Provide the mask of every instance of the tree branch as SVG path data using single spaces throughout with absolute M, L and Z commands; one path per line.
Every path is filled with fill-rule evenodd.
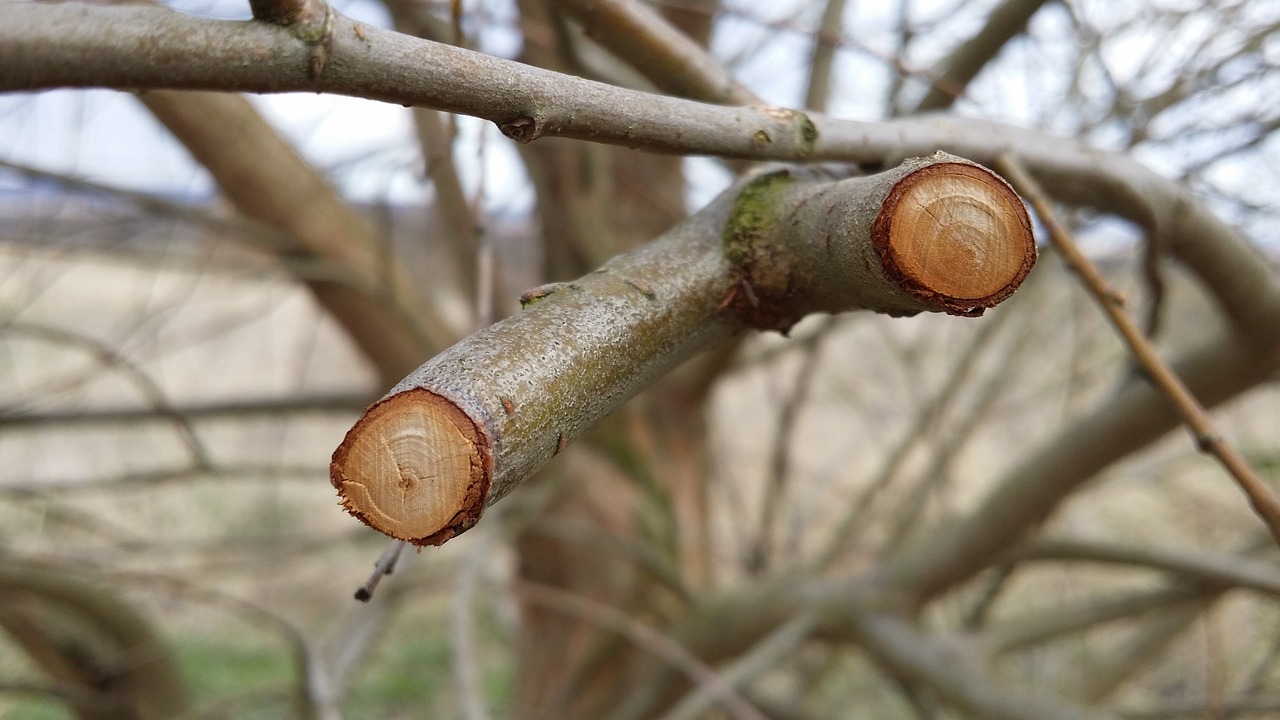
M 525 293 L 526 310 L 464 340 L 422 366 L 365 413 L 334 454 L 330 477 L 350 512 L 382 532 L 420 545 L 442 543 L 475 523 L 485 507 L 505 495 L 589 427 L 682 360 L 749 325 L 784 330 L 805 314 L 862 308 L 899 315 L 931 311 L 973 316 L 1004 299 L 1020 284 L 1034 261 L 1034 243 L 1022 203 L 996 175 L 957 158 L 938 154 L 878 175 L 830 182 L 779 171 L 762 174 L 725 192 L 711 205 L 659 239 L 574 282 L 554 284 Z
M 924 635 L 904 619 L 886 613 L 866 611 L 852 615 L 850 620 L 863 646 L 881 664 L 899 676 L 925 683 L 947 702 L 977 717 L 994 719 L 1023 720 L 1030 718 L 1041 720 L 1098 720 L 1115 717 L 1101 711 L 1072 706 L 1066 701 L 1009 687 L 990 676 L 970 648 Z
M 1121 547 L 1112 544 L 1085 540 L 1058 539 L 1039 541 L 1013 554 L 1017 560 L 1074 560 L 1145 567 L 1174 574 L 1175 579 L 1203 584 L 1215 589 L 1234 587 L 1246 588 L 1268 595 L 1280 597 L 1280 575 L 1273 562 L 1255 560 L 1231 554 L 1214 554 L 1185 550 Z
M 928 92 L 915 107 L 914 112 L 928 112 L 944 110 L 951 106 L 977 74 L 1015 37 L 1024 31 L 1032 16 L 1044 5 L 1047 0 L 1006 0 L 991 12 L 981 30 L 975 35 L 955 48 L 931 70 L 930 75 L 934 80 Z
M 317 300 L 341 323 L 388 384 L 456 336 L 431 307 L 421 299 L 418 287 L 399 263 L 388 263 L 381 239 L 366 220 L 344 203 L 329 183 L 297 154 L 243 97 L 228 95 L 159 91 L 140 94 L 139 99 L 211 174 L 220 188 L 242 214 L 287 234 L 297 245 L 294 251 L 326 260 L 350 276 L 352 282 L 312 281 L 308 283 Z
M 762 103 L 752 92 L 739 82 L 697 42 L 668 22 L 661 14 L 634 0 L 557 0 L 556 4 L 579 21 L 588 37 L 604 40 L 607 48 L 622 58 L 659 88 L 674 95 L 707 102 L 745 105 Z
M 1131 383 L 1104 405 L 1085 415 L 1011 470 L 975 512 L 945 527 L 886 564 L 879 573 L 884 580 L 925 601 L 993 563 L 998 555 L 1045 518 L 1080 485 L 1117 460 L 1163 436 L 1179 423 L 1170 411 L 1166 397 L 1144 383 Z M 1254 387 L 1280 369 L 1280 355 L 1259 355 L 1230 335 L 1211 341 L 1173 364 L 1173 368 L 1206 407 L 1210 408 Z M 1280 325 L 1280 313 L 1271 321 Z
M 1139 365 L 1166 396 L 1192 432 L 1200 450 L 1214 456 L 1237 483 L 1278 544 L 1280 544 L 1280 502 L 1240 453 L 1219 434 L 1204 409 L 1178 377 L 1159 356 L 1150 342 L 1123 309 L 1123 298 L 1108 286 L 1101 274 L 1078 249 L 1064 226 L 1060 223 L 1040 188 L 1012 155 L 1004 155 L 997 164 L 1027 197 L 1048 229 L 1051 240 L 1067 264 L 1072 268 L 1121 336 Z
M 1162 244 L 1180 257 L 1207 284 L 1236 326 L 1251 328 L 1260 348 L 1280 340 L 1280 324 L 1264 322 L 1280 308 L 1280 287 L 1247 244 L 1184 189 L 1132 160 L 1036 131 L 978 120 L 929 116 L 882 123 L 865 123 L 760 106 L 725 107 L 621 89 L 363 25 L 336 14 L 323 73 L 310 73 L 311 47 L 284 28 L 258 22 L 222 21 L 186 16 L 162 8 L 78 5 L 8 4 L 0 28 L 0 91 L 65 87 L 176 88 L 255 92 L 329 92 L 472 115 L 497 123 L 507 136 L 522 143 L 544 136 L 558 136 L 677 154 L 706 154 L 754 160 L 832 160 L 874 164 L 943 150 L 992 165 L 1001 152 L 1013 151 L 1058 200 L 1116 214 L 1156 232 Z
M 813 49 L 810 64 L 810 71 L 805 96 L 805 108 L 817 112 L 825 112 L 831 89 L 831 74 L 839 41 L 843 34 L 843 20 L 847 0 L 826 0 L 819 27 L 815 33 Z

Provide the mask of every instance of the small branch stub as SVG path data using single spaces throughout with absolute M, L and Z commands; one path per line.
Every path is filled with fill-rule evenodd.
M 978 315 L 1013 294 L 1032 267 L 1036 257 L 1030 221 L 1020 197 L 999 177 L 982 167 L 963 162 L 946 162 L 927 165 L 907 175 L 893 186 L 872 227 L 872 239 L 887 275 L 918 300 L 938 304 L 947 313 L 961 315 Z

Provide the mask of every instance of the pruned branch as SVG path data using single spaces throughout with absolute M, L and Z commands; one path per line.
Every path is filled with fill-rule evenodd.
M 467 338 L 419 368 L 365 413 L 334 454 L 330 478 L 351 513 L 386 534 L 421 545 L 441 543 L 474 525 L 486 506 L 505 495 L 596 422 L 682 360 L 748 326 L 785 330 L 807 313 L 866 309 L 898 315 L 930 311 L 975 316 L 1015 291 L 1035 260 L 1034 242 L 1022 202 L 997 175 L 958 158 L 937 154 L 877 175 L 830 183 L 783 170 L 762 174 L 736 186 L 671 232 L 577 280 L 527 292 L 525 311 Z

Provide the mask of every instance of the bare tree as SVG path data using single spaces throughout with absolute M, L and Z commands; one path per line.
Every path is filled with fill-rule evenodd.
M 355 20 L 318 0 L 260 0 L 248 20 L 212 19 L 153 5 L 0 4 L 0 90 L 17 93 L 93 87 L 130 92 L 208 173 L 230 209 L 198 207 L 8 163 L 9 173 L 197 230 L 203 272 L 254 275 L 305 293 L 334 324 L 325 348 L 348 342 L 370 370 L 351 384 L 254 403 L 177 402 L 127 333 L 110 340 L 56 327 L 16 294 L 0 328 L 11 342 L 43 343 L 92 358 L 90 371 L 50 370 L 19 389 L 2 422 L 31 433 L 140 422 L 179 439 L 169 464 L 63 483 L 6 465 L 2 487 L 17 529 L 40 507 L 73 542 L 61 553 L 4 530 L 0 623 L 47 678 L 2 688 L 63 698 L 82 717 L 167 717 L 183 712 L 192 697 L 137 594 L 139 586 L 229 609 L 283 638 L 292 683 L 284 697 L 304 717 L 358 716 L 358 670 L 415 635 L 449 636 L 454 672 L 446 710 L 470 718 L 824 718 L 850 715 L 935 718 L 1268 717 L 1276 712 L 1276 499 L 1276 373 L 1280 366 L 1280 282 L 1273 257 L 1275 204 L 1261 178 L 1272 172 L 1277 109 L 1255 99 L 1276 88 L 1276 7 L 1253 1 L 1188 8 L 1013 1 L 868 8 L 836 1 L 772 8 L 712 2 L 519 2 L 498 8 L 388 0 L 392 30 Z M 423 551 L 429 571 L 403 567 L 392 544 L 354 608 L 317 600 L 314 617 L 267 592 L 221 587 L 214 569 L 234 556 L 261 575 L 304 560 L 324 566 L 323 599 L 354 588 L 332 578 L 374 545 L 351 518 L 299 501 L 299 526 L 236 554 L 233 531 L 205 555 L 177 538 L 142 551 L 128 492 L 175 486 L 197 498 L 204 482 L 294 476 L 322 485 L 326 470 L 348 512 L 398 541 L 448 548 Z M 415 144 L 434 192 L 428 245 L 394 236 L 395 215 L 362 214 L 239 93 L 329 93 L 411 107 Z M 491 121 L 516 148 L 535 195 L 535 218 L 503 238 L 464 179 L 457 115 Z M 231 462 L 217 423 L 337 409 L 321 451 L 300 464 Z M 46 411 L 31 400 L 73 391 L 106 369 L 126 377 L 147 407 Z M 739 178 L 707 205 L 688 214 L 685 155 L 711 156 Z M 1033 271 L 1032 224 L 1014 189 L 1028 197 L 1059 248 Z M 494 652 L 515 666 L 505 707 L 482 687 Z M 434 628 L 399 623 L 442 586 L 453 592 Z M 1133 361 L 1059 263 L 1059 252 L 1125 334 Z M 495 30 L 523 42 L 514 59 L 476 51 Z M 505 604 L 513 598 L 518 618 L 508 632 L 483 627 Z M 110 255 L 158 273 L 145 253 L 119 243 Z M 89 563 L 73 553 L 81 538 L 107 539 Z M 1193 440 L 1156 444 L 1187 419 Z M 69 234 L 64 220 L 13 234 Z M 101 491 L 109 500 L 84 507 L 75 494 Z M 1231 475 L 1196 457 L 1213 452 Z

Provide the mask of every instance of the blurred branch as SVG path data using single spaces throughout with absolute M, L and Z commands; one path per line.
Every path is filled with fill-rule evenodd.
M 0 557 L 0 624 L 26 652 L 31 660 L 58 683 L 77 689 L 65 696 L 81 719 L 104 720 L 126 716 L 140 720 L 160 720 L 180 715 L 188 705 L 187 689 L 168 643 L 135 608 L 107 589 L 61 571 Z
M 75 409 L 55 411 L 34 411 L 28 412 L 0 406 L 0 428 L 31 429 L 50 426 L 113 425 L 144 423 L 181 418 L 188 422 L 196 421 L 313 413 L 335 413 L 342 414 L 358 412 L 368 405 L 372 398 L 366 393 L 305 396 L 301 395 L 278 398 L 252 399 L 155 408 L 129 408 Z
M 697 42 L 668 22 L 662 15 L 636 0 L 557 0 L 556 4 L 575 18 L 582 24 L 587 35 L 624 59 L 659 88 L 674 95 L 709 102 L 741 105 L 762 104 L 758 97 L 739 82 Z
M 1191 699 L 1183 701 L 1154 706 L 1147 709 L 1120 711 L 1119 716 L 1130 720 L 1195 720 L 1206 717 L 1206 711 L 1211 702 L 1206 699 Z M 1280 716 L 1280 697 L 1263 695 L 1249 697 L 1228 699 L 1215 706 L 1221 717 L 1232 718 L 1243 716 L 1270 718 Z
M 995 58 L 1012 39 L 1024 31 L 1032 17 L 1048 0 L 1005 0 L 993 9 L 979 32 L 956 47 L 932 68 L 930 75 L 934 80 L 928 92 L 912 110 L 917 113 L 946 110 L 963 94 L 964 90 L 983 68 Z
M 150 406 L 150 412 L 153 417 L 166 419 L 174 426 L 194 465 L 205 468 L 210 465 L 209 457 L 189 419 L 172 406 L 164 392 L 151 378 L 148 374 L 111 346 L 82 334 L 45 325 L 18 321 L 7 321 L 0 324 L 0 333 L 27 337 L 58 345 L 73 347 L 89 354 L 101 365 L 119 370 Z
M 433 207 L 443 226 L 442 238 L 451 250 L 462 280 L 459 285 L 464 297 L 469 299 L 477 297 L 479 280 L 476 253 L 484 231 L 462 186 L 455 161 L 453 144 L 456 127 L 446 121 L 447 115 L 428 108 L 414 107 L 412 114 L 425 171 L 435 191 Z M 427 12 L 424 5 L 413 0 L 390 0 L 384 3 L 391 14 L 395 27 L 403 33 L 446 44 L 452 40 L 450 29 L 445 23 Z
M 1105 712 L 1072 705 L 1066 701 L 1049 697 L 1042 693 L 1015 689 L 990 675 L 976 646 L 965 645 L 962 638 L 945 639 L 927 636 L 902 618 L 882 612 L 860 612 L 849 618 L 862 645 L 875 660 L 898 677 L 925 684 L 946 702 L 974 716 L 992 720 L 1098 720 L 1115 717 Z
M 732 688 L 739 688 L 780 665 L 782 657 L 793 652 L 807 640 L 818 625 L 816 615 L 809 613 L 803 613 L 794 617 L 760 640 L 755 647 L 720 672 L 721 681 Z M 672 709 L 662 716 L 660 720 L 695 720 L 711 709 L 716 700 L 712 686 L 704 684 L 696 688 L 677 703 Z
M 1144 617 L 1120 647 L 1101 657 L 1094 657 L 1085 665 L 1077 694 L 1085 703 L 1100 704 L 1147 668 L 1157 663 L 1165 657 L 1165 650 L 1173 643 L 1199 618 L 1222 597 L 1222 593 L 1210 591 L 1203 596 L 1175 603 L 1161 612 Z
M 127 474 L 101 479 L 52 480 L 44 479 L 37 481 L 13 477 L 10 482 L 0 484 L 0 494 L 24 495 L 36 489 L 45 494 L 74 492 L 79 491 L 123 490 L 136 489 L 144 491 L 166 483 L 191 482 L 207 479 L 222 482 L 241 480 L 246 478 L 270 476 L 275 479 L 291 478 L 310 481 L 326 470 L 321 466 L 293 466 L 266 464 L 259 465 L 241 464 L 233 465 L 193 466 Z
M 1008 472 L 988 496 L 971 514 L 939 528 L 924 542 L 909 547 L 879 570 L 883 579 L 924 600 L 933 597 L 994 563 L 996 558 L 1052 512 L 1061 501 L 1104 468 L 1167 433 L 1179 423 L 1169 411 L 1167 397 L 1143 383 L 1129 383 L 1104 404 L 1076 419 Z M 1214 340 L 1180 358 L 1172 367 L 1207 407 L 1214 407 L 1270 378 L 1280 366 L 1280 357 L 1259 356 L 1230 335 Z M 1273 322 L 1280 324 L 1280 315 Z
M 241 238 L 249 238 L 269 249 L 283 252 L 293 248 L 293 244 L 286 235 L 262 224 L 240 216 L 230 217 L 221 217 L 204 206 L 177 201 L 148 193 L 120 188 L 79 178 L 62 173 L 51 172 L 23 164 L 0 160 L 0 168 L 22 176 L 32 181 L 47 182 L 73 192 L 110 198 L 127 202 L 149 215 L 172 218 L 211 229 L 218 232 Z
M 793 385 L 779 407 L 777 423 L 767 468 L 761 504 L 761 512 L 754 543 L 748 543 L 746 563 L 748 573 L 755 575 L 768 571 L 774 559 L 776 536 L 779 532 L 778 519 L 783 513 L 787 484 L 791 477 L 791 449 L 795 442 L 795 429 L 801 409 L 809 397 L 820 357 L 821 341 L 825 333 L 821 329 L 812 336 L 814 341 L 806 344 Z M 833 327 L 834 317 L 824 321 L 827 328 Z
M 740 720 L 767 720 L 764 716 L 735 690 L 712 668 L 671 638 L 615 609 L 590 599 L 544 585 L 520 581 L 516 588 L 524 600 L 561 612 L 585 618 L 617 633 L 678 669 L 697 685 L 707 687 L 707 691 L 728 714 Z
M 360 290 L 346 284 L 318 281 L 308 283 L 320 303 L 334 316 L 375 366 L 385 383 L 413 368 L 436 347 L 447 343 L 454 335 L 431 306 L 427 305 L 402 265 L 384 251 L 384 243 L 367 222 L 342 201 L 332 188 L 244 98 L 232 95 L 159 91 L 141 94 L 138 99 L 173 133 L 212 175 L 224 193 L 243 214 L 289 235 L 306 254 L 327 260 L 358 278 Z
M 481 576 L 494 553 L 498 551 L 499 533 L 493 533 L 471 545 L 461 563 L 450 599 L 449 616 L 449 640 L 453 655 L 453 686 L 463 720 L 487 720 L 492 716 L 481 686 L 481 669 L 477 651 L 475 610 L 480 597 L 479 590 Z
M 1273 562 L 1253 560 L 1242 556 L 1175 550 L 1167 547 L 1156 549 L 1122 547 L 1114 544 L 1075 539 L 1052 539 L 1037 541 L 1013 552 L 1012 557 L 1020 561 L 1033 560 L 1073 560 L 1144 567 L 1172 574 L 1178 579 L 1208 584 L 1214 587 L 1240 587 L 1280 598 L 1280 573 Z
M 1055 607 L 1052 612 L 1039 611 L 996 623 L 985 629 L 982 636 L 984 644 L 992 653 L 1005 653 L 1021 650 L 1065 636 L 1085 632 L 1103 624 L 1130 618 L 1199 597 L 1202 593 L 1193 587 L 1171 586 L 1150 590 L 1144 590 L 1113 598 L 1106 598 L 1071 607 Z
M 849 544 L 855 532 L 861 528 L 877 497 L 897 479 L 911 454 L 930 434 L 932 430 L 950 410 L 955 401 L 960 397 L 979 361 L 992 346 L 992 340 L 1013 315 L 1006 313 L 999 313 L 984 321 L 971 340 L 950 365 L 948 374 L 933 397 L 928 400 L 926 405 L 914 413 L 909 426 L 892 448 L 884 453 L 880 468 L 853 501 L 828 538 L 825 545 L 817 556 L 817 566 L 829 567 Z
M 1167 396 L 1193 434 L 1199 450 L 1216 457 L 1244 492 L 1255 512 L 1268 527 L 1276 542 L 1280 545 L 1280 501 L 1231 444 L 1227 443 L 1217 431 L 1204 409 L 1178 377 L 1159 356 L 1150 343 L 1123 309 L 1124 298 L 1109 287 L 1094 265 L 1079 251 L 1067 230 L 1059 221 L 1040 188 L 1014 156 L 1005 154 L 997 164 L 1013 183 L 1028 199 L 1047 228 L 1052 242 L 1115 327 L 1144 371 Z
M 826 111 L 832 87 L 831 75 L 836 53 L 838 40 L 843 36 L 843 19 L 847 0 L 826 0 L 818 31 L 815 33 L 813 50 L 809 67 L 809 76 L 806 90 L 804 107 L 811 111 L 821 113 Z

